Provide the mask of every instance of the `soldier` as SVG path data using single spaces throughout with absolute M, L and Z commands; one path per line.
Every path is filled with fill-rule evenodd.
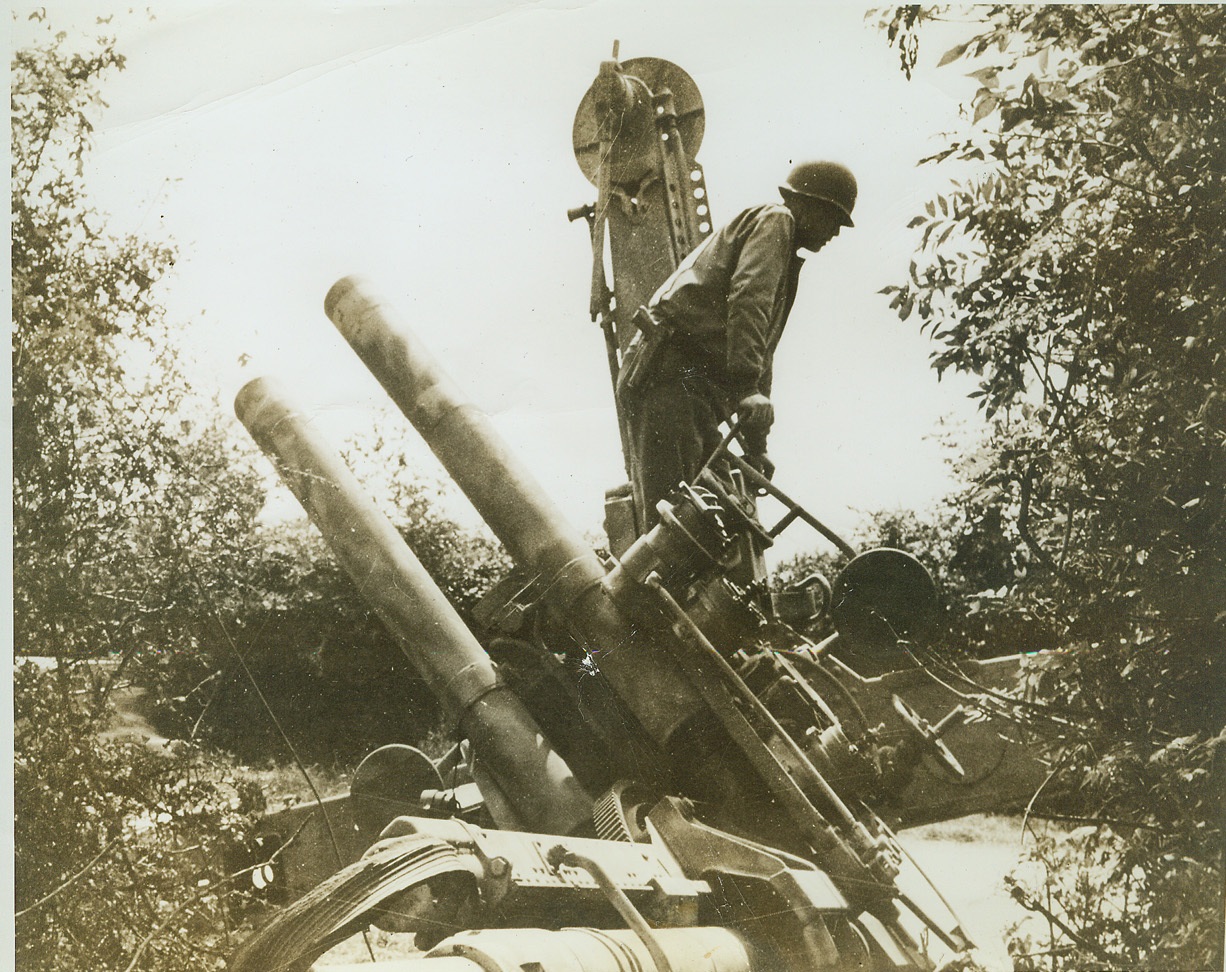
M 834 162 L 815 161 L 796 164 L 780 191 L 784 203 L 756 206 L 740 213 L 690 253 L 635 318 L 642 330 L 628 350 L 618 388 L 631 414 L 631 426 L 648 526 L 657 521 L 656 504 L 683 481 L 690 482 L 720 442 L 719 423 L 736 415 L 747 459 L 769 478 L 774 468 L 766 452 L 767 435 L 775 417 L 771 400 L 772 360 L 793 302 L 802 263 L 798 248 L 816 252 L 850 225 L 858 186 L 849 169 Z

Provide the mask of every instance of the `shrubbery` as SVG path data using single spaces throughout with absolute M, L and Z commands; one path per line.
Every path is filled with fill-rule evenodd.
M 947 168 L 954 181 L 911 221 L 919 243 L 907 278 L 884 289 L 900 317 L 933 336 L 933 368 L 976 375 L 988 437 L 954 509 L 1000 566 L 1000 583 L 980 607 L 1033 620 L 1062 652 L 1039 670 L 1029 687 L 1046 706 L 1053 785 L 1077 798 L 1075 815 L 1094 825 L 1051 848 L 1051 868 L 1018 883 L 1023 899 L 1050 912 L 1036 962 L 1049 969 L 1096 967 L 1198 969 L 1221 966 L 1222 780 L 1212 759 L 1226 737 L 1226 515 L 1226 402 L 1221 392 L 1226 269 L 1226 9 L 1219 5 L 993 6 L 953 11 L 965 39 L 940 59 L 977 82 L 962 126 L 928 162 Z M 945 8 L 899 7 L 882 23 L 909 71 L 915 65 L 925 21 L 944 18 Z
M 377 616 L 367 606 L 313 527 L 297 521 L 253 528 L 246 538 L 250 556 L 230 578 L 225 606 L 202 600 L 199 620 L 174 648 L 147 654 L 138 664 L 138 679 L 156 689 L 155 713 L 166 731 L 223 747 L 245 762 L 291 759 L 282 730 L 305 761 L 351 769 L 371 749 L 391 742 L 417 742 L 438 728 L 439 710 L 436 701 Z M 416 479 L 383 449 L 350 449 L 348 459 L 360 475 L 376 463 L 389 471 L 390 483 L 366 476 L 408 543 L 464 617 L 508 563 L 497 544 L 436 513 L 443 490 Z
M 49 672 L 25 663 L 16 669 L 14 684 L 14 807 L 17 964 L 26 972 L 63 969 L 124 970 L 137 967 L 168 972 L 223 967 L 223 957 L 243 923 L 241 889 L 251 886 L 247 874 L 231 868 L 248 850 L 248 830 L 263 802 L 258 790 L 224 762 L 186 746 L 155 754 L 136 743 L 105 742 L 98 734 L 107 706 L 97 706 L 89 668 L 66 665 Z
M 174 246 L 110 231 L 110 218 L 94 209 L 84 180 L 102 79 L 125 64 L 111 37 L 81 42 L 48 30 L 46 42 L 14 53 L 11 83 L 14 600 L 15 654 L 58 659 L 52 673 L 22 665 L 15 674 L 17 953 L 22 969 L 181 969 L 218 967 L 242 915 L 230 855 L 244 850 L 250 814 L 259 809 L 259 792 L 216 749 L 222 746 L 248 762 L 291 761 L 288 739 L 308 762 L 355 762 L 378 743 L 419 740 L 435 727 L 438 710 L 376 619 L 369 614 L 312 529 L 303 522 L 262 523 L 269 469 L 222 403 L 194 392 L 179 334 L 157 299 L 159 279 L 174 270 Z M 351 461 L 382 470 L 379 498 L 447 592 L 465 611 L 503 562 L 496 545 L 434 514 L 439 489 L 422 482 L 378 444 L 350 449 Z M 111 688 L 129 680 L 144 687 L 161 732 L 193 741 L 190 747 L 157 754 L 103 738 Z
M 438 711 L 379 622 L 369 613 L 316 534 L 301 520 L 269 525 L 261 521 L 271 469 L 221 401 L 194 393 L 178 332 L 157 300 L 159 279 L 172 271 L 177 255 L 173 245 L 110 232 L 108 216 L 94 209 L 84 180 L 102 79 L 125 64 L 112 38 L 78 42 L 48 28 L 47 43 L 15 52 L 12 81 L 12 125 L 15 651 L 74 660 L 118 658 L 124 674 L 149 687 L 162 731 L 223 745 L 248 761 L 290 757 L 247 672 L 254 676 L 276 716 L 311 761 L 358 760 L 372 745 L 421 737 L 436 725 Z M 349 459 L 447 594 L 465 613 L 505 563 L 496 544 L 461 528 L 435 511 L 442 490 L 416 477 L 380 438 L 349 446 Z

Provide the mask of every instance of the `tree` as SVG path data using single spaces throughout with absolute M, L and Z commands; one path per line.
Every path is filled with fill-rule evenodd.
M 23 665 L 14 676 L 14 805 L 17 956 L 24 969 L 76 966 L 101 969 L 219 967 L 222 941 L 234 919 L 225 896 L 242 882 L 229 872 L 227 856 L 243 845 L 255 794 L 203 753 L 154 754 L 98 736 L 108 714 L 107 696 L 131 661 L 191 635 L 201 587 L 214 586 L 242 559 L 239 544 L 263 502 L 259 480 L 229 444 L 210 407 L 192 395 L 154 288 L 176 259 L 172 246 L 108 233 L 105 216 L 92 208 L 84 185 L 92 115 L 101 105 L 98 80 L 124 63 L 108 37 L 75 52 L 60 34 L 14 54 L 11 77 L 11 167 L 15 653 L 60 658 L 53 675 Z
M 417 740 L 436 724 L 436 710 L 313 532 L 300 522 L 261 524 L 267 474 L 253 446 L 217 403 L 192 394 L 186 361 L 156 290 L 177 259 L 171 244 L 112 234 L 87 192 L 89 139 L 102 79 L 124 64 L 110 37 L 74 52 L 65 34 L 14 54 L 12 69 L 12 193 L 15 654 L 53 656 L 59 661 L 51 675 L 25 665 L 15 672 L 15 812 L 18 957 L 22 968 L 172 969 L 221 967 L 227 939 L 241 920 L 246 873 L 230 857 L 244 849 L 260 796 L 227 759 L 196 746 L 159 754 L 102 737 L 110 689 L 129 675 L 142 680 L 170 724 L 201 741 L 247 745 L 246 756 L 290 758 L 290 738 L 315 759 L 360 758 L 373 743 Z M 467 608 L 502 563 L 496 545 L 427 512 L 436 489 L 410 476 L 401 462 L 386 488 L 403 530 L 450 595 Z M 382 447 L 351 450 L 360 461 L 391 466 Z
M 225 576 L 243 556 L 237 542 L 264 502 L 259 479 L 218 424 L 216 403 L 194 396 L 154 287 L 175 263 L 171 245 L 108 233 L 106 217 L 92 207 L 84 183 L 92 115 L 101 105 L 99 79 L 124 65 L 112 39 L 102 39 L 84 53 L 70 51 L 64 33 L 46 45 L 15 52 L 11 80 L 11 157 L 15 649 L 20 653 L 82 658 L 149 647 L 181 625 L 199 581 L 182 552 L 207 548 L 209 581 Z
M 1080 849 L 1098 851 L 1093 878 L 1113 912 L 1105 917 L 1069 893 L 1057 899 L 1050 965 L 1209 968 L 1220 945 L 1220 778 L 1214 779 L 1211 759 L 1226 737 L 1222 650 L 1226 609 L 1224 494 L 1226 486 L 1226 407 L 1221 388 L 1226 287 L 1226 7 L 1162 6 L 998 6 L 975 8 L 976 32 L 940 58 L 943 66 L 971 60 L 979 87 L 967 109 L 968 126 L 927 162 L 949 168 L 955 179 L 910 225 L 921 233 L 908 280 L 886 289 L 898 314 L 933 336 L 933 367 L 978 375 L 977 396 L 990 429 L 988 449 L 961 500 L 973 520 L 1009 541 L 1013 571 L 1006 600 L 1053 629 L 1065 651 L 1046 666 L 1039 686 L 1077 725 L 1052 744 L 1057 774 L 1079 792 L 1085 817 L 1111 822 L 1078 837 Z M 915 64 L 918 31 L 942 13 L 911 7 L 893 14 L 890 34 L 908 68 Z M 1037 905 L 1033 891 L 1019 884 L 1017 894 Z
M 16 653 L 79 660 L 122 656 L 120 671 L 107 667 L 95 688 L 99 715 L 109 686 L 128 673 L 148 685 L 163 728 L 230 747 L 248 758 L 291 755 L 260 694 L 313 761 L 357 760 L 374 744 L 420 738 L 436 726 L 438 709 L 307 523 L 262 524 L 268 468 L 240 427 L 217 402 L 193 394 L 183 353 L 157 294 L 158 281 L 172 270 L 177 254 L 170 244 L 110 233 L 107 216 L 91 206 L 86 181 L 92 119 L 101 106 L 100 82 L 125 62 L 109 37 L 79 52 L 61 35 L 14 55 L 12 83 L 12 133 L 15 595 Z M 382 499 L 429 570 L 462 610 L 467 610 L 505 564 L 496 547 L 431 511 L 439 489 L 412 476 L 381 441 L 351 446 L 350 455 L 367 473 L 380 472 Z
M 245 656 L 279 714 L 297 713 L 301 726 L 335 724 L 337 732 L 305 734 L 317 742 L 315 759 L 358 758 L 371 742 L 428 732 L 438 716 L 432 700 L 411 687 L 408 667 L 381 625 L 369 613 L 308 524 L 263 525 L 267 465 L 225 407 L 193 393 L 183 352 L 156 290 L 176 260 L 173 245 L 110 233 L 107 216 L 92 207 L 85 181 L 93 116 L 103 106 L 99 87 L 107 72 L 124 68 L 112 37 L 75 52 L 63 33 L 14 55 L 12 81 L 15 649 L 19 655 L 50 655 L 66 660 L 122 656 L 122 669 L 149 684 L 168 726 L 264 755 L 276 733 L 238 659 Z M 424 563 L 462 610 L 468 609 L 505 563 L 495 547 L 429 510 L 438 489 L 416 478 L 376 442 L 351 446 L 350 455 L 368 470 L 387 469 L 382 497 Z M 98 704 L 118 676 L 108 668 L 98 687 Z M 288 759 L 283 739 L 271 750 Z

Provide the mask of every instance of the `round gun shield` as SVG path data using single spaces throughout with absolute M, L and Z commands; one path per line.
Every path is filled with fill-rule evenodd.
M 644 57 L 621 62 L 623 83 L 628 85 L 626 99 L 611 122 L 614 135 L 606 162 L 611 168 L 610 185 L 634 188 L 658 166 L 657 131 L 651 97 L 666 89 L 672 92 L 677 118 L 677 126 L 686 154 L 691 158 L 696 157 L 705 132 L 705 114 L 698 86 L 683 69 L 664 59 Z M 601 161 L 601 111 L 598 107 L 597 87 L 605 80 L 601 77 L 589 88 L 578 107 L 573 127 L 573 146 L 578 164 L 589 181 L 596 185 Z
M 900 639 L 912 640 L 927 633 L 935 622 L 937 611 L 936 586 L 928 570 L 913 556 L 903 551 L 889 548 L 877 548 L 856 556 L 841 571 L 834 584 L 831 617 L 841 638 L 856 652 L 887 652 L 896 647 Z

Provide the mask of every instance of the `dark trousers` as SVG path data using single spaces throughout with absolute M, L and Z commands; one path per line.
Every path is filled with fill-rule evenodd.
M 672 369 L 665 360 L 660 374 L 637 395 L 631 410 L 631 428 L 638 466 L 638 475 L 645 503 L 644 517 L 648 528 L 659 521 L 655 506 L 682 482 L 693 484 L 694 478 L 721 441 L 719 426 L 729 412 L 723 392 L 697 369 Z

